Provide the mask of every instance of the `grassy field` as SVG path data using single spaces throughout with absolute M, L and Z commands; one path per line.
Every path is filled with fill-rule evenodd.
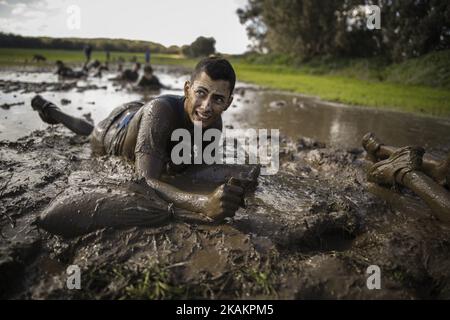
M 433 52 L 417 58 L 409 59 L 400 63 L 392 63 L 385 57 L 353 58 L 322 56 L 306 60 L 296 57 L 278 54 L 259 55 L 255 54 L 249 54 L 240 57 L 240 61 L 253 65 L 268 65 L 282 67 L 290 67 L 304 74 L 317 75 L 331 75 L 362 80 L 390 82 L 394 83 L 435 87 L 450 89 L 450 50 L 444 50 Z
M 361 106 L 379 107 L 440 116 L 450 116 L 450 90 L 420 86 L 404 85 L 393 83 L 363 80 L 347 77 L 328 75 L 311 75 L 287 68 L 241 64 L 235 63 L 240 81 L 252 82 L 272 88 L 292 91 L 305 94 L 317 96 L 326 100 Z
M 84 55 L 82 51 L 63 50 L 51 49 L 22 49 L 0 48 L 0 66 L 22 65 L 26 64 L 33 65 L 44 65 L 41 63 L 31 63 L 34 54 L 40 54 L 47 58 L 46 65 L 54 65 L 55 60 L 61 60 L 69 64 L 79 64 L 84 62 Z M 180 56 L 165 54 L 153 54 L 151 57 L 151 62 L 155 64 L 183 65 L 190 66 L 194 64 L 194 61 L 190 61 Z M 111 52 L 111 59 L 114 60 L 120 57 L 124 58 L 126 62 L 129 61 L 135 56 L 139 62 L 144 62 L 144 53 L 122 52 Z M 92 55 L 92 59 L 97 59 L 103 62 L 106 58 L 105 52 L 93 51 Z
M 279 61 L 252 61 L 239 57 L 229 57 L 236 70 L 238 80 L 253 83 L 275 89 L 286 90 L 309 95 L 317 96 L 325 100 L 370 107 L 393 109 L 430 115 L 450 117 L 450 91 L 445 81 L 440 81 L 438 86 L 433 86 L 432 81 L 435 81 L 440 70 L 448 70 L 440 64 L 447 63 L 444 59 L 432 56 L 419 60 L 412 60 L 400 65 L 384 66 L 378 71 L 365 61 L 347 62 L 340 64 L 336 68 L 336 61 L 333 66 L 328 62 L 317 63 L 315 67 L 314 62 L 300 66 L 291 66 Z M 81 63 L 84 58 L 81 51 L 33 49 L 2 49 L 0 51 L 0 66 L 22 64 L 26 61 L 31 61 L 33 54 L 43 54 L 51 64 L 58 59 L 71 63 Z M 192 68 L 197 61 L 174 55 L 153 54 L 152 59 L 152 64 L 161 65 L 177 65 Z M 128 61 L 134 56 L 143 62 L 143 54 L 111 52 L 112 60 L 120 56 Z M 427 85 L 401 84 L 408 83 L 405 79 L 411 79 L 420 83 L 428 79 Z M 93 52 L 93 59 L 105 60 L 104 52 Z M 436 70 L 429 68 L 434 65 Z M 448 56 L 448 51 L 443 53 Z M 422 73 L 422 78 L 418 78 Z

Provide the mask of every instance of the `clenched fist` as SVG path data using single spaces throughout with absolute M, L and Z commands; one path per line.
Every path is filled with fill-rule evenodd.
M 220 221 L 227 217 L 232 217 L 238 209 L 244 202 L 243 196 L 244 194 L 244 189 L 240 186 L 233 183 L 230 181 L 225 184 L 223 184 L 216 188 L 209 196 L 209 198 L 205 207 L 204 213 L 209 217 L 216 221 Z

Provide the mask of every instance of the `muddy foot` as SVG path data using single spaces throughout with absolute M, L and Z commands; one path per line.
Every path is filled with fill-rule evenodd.
M 49 124 L 58 124 L 59 122 L 54 119 L 50 116 L 49 111 L 51 109 L 55 109 L 59 110 L 59 108 L 55 105 L 49 101 L 46 100 L 39 95 L 37 95 L 32 99 L 31 103 L 33 110 L 34 110 L 38 111 L 40 118 L 45 122 Z
M 394 185 L 396 182 L 401 184 L 403 176 L 410 171 L 418 170 L 422 163 L 422 157 L 425 152 L 423 148 L 407 146 L 397 150 L 387 159 L 374 164 L 368 171 L 368 181 L 385 185 Z
M 376 162 L 378 161 L 376 154 L 382 144 L 379 140 L 373 133 L 369 132 L 364 135 L 362 139 L 362 145 L 365 150 L 367 153 L 368 157 L 371 161 Z

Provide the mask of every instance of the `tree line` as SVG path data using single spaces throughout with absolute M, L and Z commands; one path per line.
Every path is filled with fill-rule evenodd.
M 405 59 L 422 55 L 432 51 L 450 49 L 450 1 L 446 0 L 263 0 L 249 0 L 245 7 L 237 10 L 240 22 L 246 26 L 248 35 L 252 42 L 252 49 L 259 52 L 269 52 L 295 55 L 303 59 L 321 55 L 357 57 L 384 56 L 394 61 L 400 61 Z M 369 5 L 376 5 L 380 8 L 381 28 L 372 30 L 367 27 L 368 9 Z
M 0 47 L 13 48 L 31 48 L 54 49 L 81 50 L 87 45 L 90 45 L 94 50 L 103 51 L 115 51 L 138 52 L 143 52 L 148 48 L 155 53 L 180 53 L 180 48 L 177 46 L 166 47 L 157 43 L 146 41 L 119 39 L 111 39 L 99 38 L 93 39 L 71 38 L 30 37 L 4 33 L 0 33 Z
M 2 33 L 0 31 L 0 47 L 9 48 L 30 48 L 53 49 L 82 50 L 86 45 L 90 45 L 94 51 L 115 51 L 138 52 L 144 52 L 148 47 L 152 53 L 158 53 L 177 54 L 181 53 L 188 57 L 196 57 L 207 56 L 216 52 L 215 47 L 216 42 L 214 38 L 200 36 L 189 45 L 183 45 L 182 47 L 174 46 L 166 47 L 157 43 L 146 41 L 119 39 L 110 39 L 100 38 L 94 39 L 72 38 L 31 37 Z

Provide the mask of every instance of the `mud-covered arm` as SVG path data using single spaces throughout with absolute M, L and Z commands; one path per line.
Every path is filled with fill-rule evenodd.
M 227 217 L 232 217 L 243 202 L 243 197 L 244 191 L 242 187 L 237 186 L 226 183 L 221 185 L 217 188 L 209 195 L 202 195 L 180 190 L 173 186 L 164 182 L 159 179 L 163 171 L 164 166 L 164 162 L 153 155 L 145 154 L 141 154 L 136 159 L 136 167 L 141 176 L 145 178 L 148 185 L 152 188 L 165 200 L 172 203 L 177 207 L 194 212 L 199 212 L 204 214 L 215 221 L 221 221 Z
M 154 99 L 149 105 L 145 106 L 140 125 L 136 144 L 135 155 L 136 169 L 139 175 L 146 179 L 148 185 L 157 191 L 166 201 L 174 203 L 175 206 L 196 212 L 204 212 L 206 204 L 208 200 L 208 196 L 183 191 L 171 185 L 160 180 L 161 175 L 162 175 L 169 160 L 169 156 L 167 153 L 167 145 L 170 140 L 174 127 L 176 116 L 171 107 L 164 101 L 160 99 Z
M 145 178 L 148 185 L 152 188 L 157 191 L 160 196 L 167 201 L 174 203 L 175 206 L 194 212 L 205 212 L 205 208 L 208 201 L 208 196 L 183 191 L 171 185 L 160 180 L 161 175 L 163 172 L 165 164 L 161 159 L 150 154 L 141 154 L 136 157 L 136 167 L 140 175 Z

